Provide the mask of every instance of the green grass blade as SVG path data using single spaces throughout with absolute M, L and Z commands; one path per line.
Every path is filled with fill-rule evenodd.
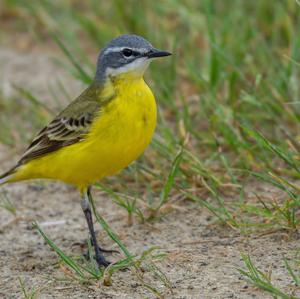
M 105 220 L 100 216 L 95 207 L 93 199 L 91 195 L 89 193 L 89 201 L 91 205 L 93 212 L 97 220 L 101 225 L 106 232 L 115 243 L 117 243 L 120 248 L 126 256 L 126 257 L 131 258 L 133 257 L 125 246 L 118 237 L 112 230 Z
M 289 264 L 286 258 L 284 258 L 284 262 L 287 269 L 290 275 L 293 279 L 296 285 L 299 287 L 300 285 L 299 277 L 297 276 Z
M 283 299 L 299 299 L 299 297 L 297 297 L 287 294 L 283 292 L 272 284 L 272 282 L 268 279 L 266 275 L 256 268 L 252 262 L 250 256 L 248 255 L 242 254 L 242 258 L 248 271 L 246 271 L 242 269 L 238 269 L 239 273 L 247 278 L 253 284 L 259 288 L 263 290 L 268 292 L 274 296 L 278 296 Z
M 183 157 L 183 150 L 182 148 L 178 154 L 177 154 L 172 163 L 171 169 L 168 176 L 167 180 L 163 189 L 160 195 L 160 202 L 157 208 L 155 209 L 159 210 L 162 206 L 164 204 L 165 204 L 168 198 L 170 192 L 175 182 L 175 178 L 179 170 L 179 167 Z
M 84 71 L 84 70 L 77 61 L 76 59 L 71 52 L 67 48 L 57 35 L 53 34 L 52 35 L 52 36 L 57 45 L 58 45 L 68 59 L 77 71 L 81 80 L 85 83 L 88 84 L 90 84 L 92 80 L 92 77 Z
M 79 277 L 83 279 L 85 278 L 84 274 L 81 270 L 79 266 L 75 263 L 73 259 L 68 256 L 51 240 L 44 232 L 38 224 L 39 223 L 35 222 L 33 224 L 33 228 L 38 230 L 38 231 L 42 237 L 43 237 L 46 242 L 60 257 L 66 264 L 72 268 Z

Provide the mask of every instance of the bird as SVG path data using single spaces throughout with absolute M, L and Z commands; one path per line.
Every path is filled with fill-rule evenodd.
M 150 42 L 143 37 L 133 34 L 125 34 L 112 39 L 100 52 L 98 56 L 95 75 L 90 85 L 47 125 L 37 134 L 14 167 L 0 176 L 0 185 L 34 179 L 48 179 L 57 180 L 75 186 L 81 194 L 81 206 L 88 226 L 90 239 L 95 253 L 95 259 L 99 267 L 107 267 L 110 263 L 103 254 L 105 250 L 98 245 L 93 224 L 92 212 L 89 200 L 91 196 L 91 188 L 94 183 L 106 177 L 118 173 L 139 157 L 150 143 L 156 126 L 157 116 L 157 107 L 155 97 L 144 79 L 144 74 L 151 61 L 157 58 L 171 55 L 170 52 L 155 48 Z

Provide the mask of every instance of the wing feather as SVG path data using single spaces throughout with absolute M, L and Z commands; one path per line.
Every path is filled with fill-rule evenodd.
M 91 120 L 85 122 L 85 125 L 83 125 L 77 121 L 76 122 L 77 118 L 70 118 L 75 121 L 70 125 L 69 121 L 71 119 L 64 118 L 58 118 L 53 121 L 38 134 L 34 139 L 21 158 L 20 163 L 28 162 L 27 161 L 55 151 L 63 147 L 79 142 L 84 139 L 84 138 L 89 131 Z M 86 116 L 79 115 L 80 119 L 85 119 Z M 55 125 L 52 123 L 55 122 Z
M 89 131 L 94 118 L 100 113 L 101 107 L 111 100 L 115 95 L 102 99 L 99 97 L 100 90 L 96 88 L 92 85 L 87 89 L 59 115 L 37 134 L 19 161 L 18 165 L 23 164 L 33 159 L 38 158 L 67 146 L 80 142 L 84 140 Z

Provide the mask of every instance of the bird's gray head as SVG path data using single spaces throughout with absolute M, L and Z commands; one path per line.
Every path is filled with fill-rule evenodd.
M 127 34 L 118 37 L 110 41 L 102 50 L 98 58 L 97 64 L 96 79 L 101 81 L 105 80 L 109 76 L 117 76 L 126 73 L 130 73 L 136 76 L 143 76 L 144 72 L 152 59 L 158 57 L 169 56 L 171 53 L 154 48 L 147 40 L 142 37 L 135 35 L 127 35 Z

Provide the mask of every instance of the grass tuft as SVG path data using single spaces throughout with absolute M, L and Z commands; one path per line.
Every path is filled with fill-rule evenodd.
M 6 210 L 14 216 L 16 217 L 17 215 L 17 209 L 15 205 L 10 201 L 5 192 L 1 192 L 1 197 L 2 197 L 0 201 L 0 207 Z
M 298 299 L 300 298 L 293 295 L 293 290 L 289 291 L 289 294 L 284 292 L 274 285 L 271 280 L 271 273 L 264 273 L 257 268 L 253 263 L 249 255 L 242 254 L 242 258 L 247 270 L 239 269 L 238 270 L 242 276 L 244 276 L 251 283 L 255 286 L 266 291 L 276 298 L 291 299 Z M 296 285 L 298 285 L 298 279 L 293 272 L 288 264 L 285 259 L 285 264 L 291 277 Z M 289 288 L 292 289 L 292 287 Z
M 35 289 L 33 286 L 29 291 L 26 287 L 24 280 L 19 277 L 18 278 L 19 284 L 21 288 L 23 296 L 24 296 L 24 299 L 35 299 L 39 297 L 37 297 L 38 295 L 38 289 Z
M 144 277 L 145 270 L 151 273 L 153 273 L 157 280 L 161 282 L 167 289 L 171 289 L 171 283 L 165 275 L 156 264 L 156 263 L 166 256 L 161 252 L 155 253 L 159 250 L 156 246 L 143 251 L 141 255 L 132 255 L 123 243 L 110 227 L 104 219 L 97 213 L 92 197 L 90 195 L 89 199 L 92 209 L 97 221 L 114 242 L 117 244 L 126 257 L 110 265 L 105 269 L 99 268 L 94 258 L 92 244 L 88 242 L 89 262 L 80 263 L 76 261 L 76 259 L 68 255 L 62 250 L 50 239 L 36 222 L 33 223 L 33 228 L 36 229 L 46 242 L 56 253 L 60 258 L 62 263 L 68 267 L 73 272 L 65 271 L 63 272 L 66 273 L 72 278 L 82 283 L 89 283 L 91 279 L 102 280 L 103 284 L 107 286 L 112 285 L 112 275 L 117 271 L 127 269 L 133 269 L 132 271 L 140 283 L 148 290 L 160 298 L 163 298 L 163 292 L 154 285 L 148 282 Z

